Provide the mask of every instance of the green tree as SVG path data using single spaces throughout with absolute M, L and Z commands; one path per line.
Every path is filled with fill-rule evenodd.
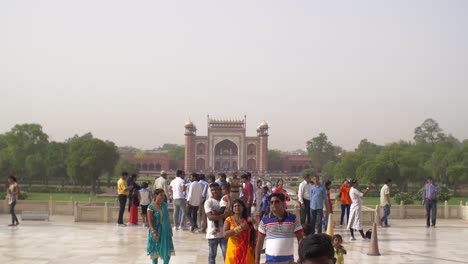
M 48 142 L 48 135 L 43 132 L 41 126 L 37 124 L 24 124 L 20 125 L 15 125 L 12 130 L 6 133 L 4 137 L 4 142 L 6 142 L 8 151 L 8 155 L 11 159 L 11 164 L 14 171 L 19 178 L 24 182 L 25 179 L 31 179 L 32 176 L 38 177 L 44 173 L 43 166 L 39 164 L 42 162 L 45 155 Z
M 458 189 L 463 185 L 468 183 L 468 144 L 462 144 L 464 145 L 455 146 L 448 154 L 447 159 L 448 165 L 446 169 L 446 174 L 448 183 L 452 186 L 456 195 Z
M 432 175 L 436 181 L 443 183 L 447 183 L 447 169 L 450 165 L 449 154 L 455 146 L 450 142 L 440 142 L 435 145 L 435 149 L 429 161 L 429 166 L 432 172 Z
M 356 148 L 356 152 L 362 154 L 372 156 L 379 154 L 382 148 L 382 147 L 370 142 L 366 139 L 362 139 L 359 144 L 357 150 Z
M 48 144 L 47 149 L 47 155 L 46 159 L 47 169 L 47 174 L 48 178 L 62 179 L 62 184 L 68 178 L 67 171 L 66 163 L 68 147 L 66 143 L 57 142 L 53 141 Z
M 280 150 L 274 149 L 268 149 L 268 154 L 267 152 L 268 160 L 273 161 L 280 161 L 282 158 L 282 152 Z
M 438 123 L 434 120 L 430 118 L 428 118 L 419 126 L 415 128 L 414 133 L 414 140 L 418 143 L 427 143 L 434 144 L 438 142 L 442 141 L 448 137 L 441 131 L 444 131 L 440 128 Z
M 158 148 L 159 150 L 163 150 L 168 152 L 168 155 L 171 160 L 184 160 L 185 156 L 185 146 L 176 144 L 165 143 L 162 147 Z
M 356 177 L 356 173 L 357 169 L 360 165 L 364 163 L 368 156 L 358 152 L 345 152 L 341 157 L 338 163 L 335 165 L 334 169 L 334 173 L 337 179 L 343 180 L 348 178 L 355 179 Z
M 4 179 L 8 176 L 14 172 L 11 155 L 7 144 L 6 139 L 4 134 L 0 134 L 0 176 L 3 180 Z
M 104 174 L 114 174 L 114 169 L 119 157 L 115 144 L 111 142 L 85 136 L 86 137 L 75 137 L 70 141 L 67 162 L 67 172 L 71 178 L 83 186 L 88 182 L 92 188 L 91 193 L 92 195 L 96 194 L 96 184 L 100 176 Z
M 121 173 L 125 171 L 129 173 L 130 174 L 134 174 L 132 173 L 138 174 L 139 172 L 139 171 L 136 165 L 128 160 L 121 157 L 120 157 L 114 171 L 120 176 Z
M 321 171 L 324 165 L 329 161 L 337 159 L 335 153 L 335 148 L 332 143 L 328 139 L 325 133 L 321 133 L 316 137 L 312 138 L 311 140 L 307 141 L 307 150 L 310 157 L 314 166 L 317 170 Z
M 301 177 L 303 177 L 308 174 L 309 175 L 312 177 L 314 176 L 316 172 L 314 168 L 309 168 L 302 170 L 300 173 Z
M 25 167 L 27 174 L 31 179 L 38 180 L 43 184 L 47 184 L 47 173 L 46 162 L 43 155 L 38 153 L 35 153 L 31 155 L 26 156 Z
M 323 176 L 327 179 L 333 180 L 334 178 L 335 180 L 335 169 L 337 162 L 333 161 L 330 161 L 326 163 L 322 170 L 322 176 Z

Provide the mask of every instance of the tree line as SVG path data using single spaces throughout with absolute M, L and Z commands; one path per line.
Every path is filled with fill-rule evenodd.
M 400 141 L 384 145 L 378 145 L 365 139 L 361 140 L 357 148 L 353 151 L 344 151 L 338 146 L 333 145 L 324 133 L 307 141 L 307 149 L 316 170 L 320 170 L 325 177 L 339 181 L 349 178 L 354 178 L 367 183 L 381 184 L 388 178 L 392 179 L 400 191 L 408 191 L 413 186 L 420 187 L 423 181 L 429 176 L 433 177 L 437 182 L 447 185 L 456 191 L 463 185 L 468 183 L 468 139 L 461 141 L 451 135 L 445 134 L 434 119 L 426 119 L 421 125 L 415 128 L 413 141 Z
M 0 134 L 0 172 L 5 179 L 7 175 L 15 174 L 22 183 L 40 183 L 48 185 L 50 180 L 60 181 L 63 184 L 71 182 L 81 186 L 91 186 L 92 193 L 96 193 L 96 187 L 99 177 L 113 174 L 119 159 L 119 155 L 116 146 L 113 142 L 94 138 L 92 134 L 88 133 L 81 136 L 76 135 L 68 139 L 64 142 L 49 141 L 48 135 L 43 132 L 41 125 L 37 124 L 23 124 L 16 125 L 8 132 L 4 134 Z

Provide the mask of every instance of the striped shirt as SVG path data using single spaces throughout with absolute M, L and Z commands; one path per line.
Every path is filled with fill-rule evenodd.
M 283 219 L 279 219 L 271 213 L 263 217 L 258 228 L 258 232 L 262 235 L 266 236 L 266 247 L 265 251 L 266 255 L 266 262 L 279 262 L 294 261 L 294 239 L 296 238 L 296 234 L 302 232 L 302 227 L 299 221 L 294 214 L 285 212 Z
M 428 200 L 437 200 L 437 196 L 438 186 L 433 184 L 426 184 L 424 189 L 423 192 L 423 201 Z

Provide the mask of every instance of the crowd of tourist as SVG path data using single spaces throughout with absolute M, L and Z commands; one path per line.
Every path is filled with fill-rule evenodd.
M 175 179 L 168 183 L 166 171 L 162 171 L 150 190 L 148 182 L 137 183 L 137 175 L 123 172 L 117 184 L 119 207 L 118 226 L 137 225 L 140 210 L 143 224 L 148 229 L 147 252 L 154 264 L 160 259 L 165 263 L 169 263 L 171 256 L 175 253 L 172 238 L 174 230 L 188 230 L 205 234 L 209 249 L 209 264 L 215 263 L 218 247 L 220 248 L 226 263 L 233 264 L 259 263 L 261 254 L 265 253 L 266 263 L 294 263 L 294 239 L 299 243 L 299 263 L 344 263 L 344 256 L 347 252 L 342 245 L 343 237 L 337 234 L 331 237 L 321 232 L 327 229 L 329 215 L 333 213 L 333 208 L 330 190 L 331 182 L 320 183 L 320 176 L 306 174 L 298 189 L 298 200 L 300 207 L 300 217 L 287 211 L 287 203 L 290 199 L 282 179 L 278 180 L 275 187 L 272 191 L 267 184 L 246 172 L 239 178 L 236 172 L 229 179 L 225 173 L 218 173 L 218 180 L 211 174 L 207 180 L 204 174 L 191 173 L 189 181 L 185 179 L 185 171 L 177 170 Z M 344 225 L 346 219 L 351 241 L 356 240 L 353 232 L 358 231 L 364 241 L 370 240 L 363 230 L 362 198 L 368 195 L 372 185 L 368 184 L 364 192 L 359 191 L 359 180 L 346 179 L 339 188 L 340 192 L 338 198 L 341 202 L 341 210 L 340 225 Z M 422 201 L 426 209 L 426 226 L 436 226 L 438 186 L 428 177 L 422 193 Z M 8 176 L 7 198 L 11 216 L 11 226 L 18 226 L 19 222 L 15 212 L 15 206 L 20 196 L 20 187 L 15 176 Z M 380 205 L 383 210 L 383 215 L 380 219 L 380 227 L 390 227 L 388 220 L 392 206 L 390 196 L 392 180 L 388 179 L 380 190 Z M 168 210 L 168 202 L 173 202 L 173 222 L 171 225 Z M 127 202 L 129 214 L 128 224 L 123 224 L 123 216 Z M 187 229 L 186 217 L 189 221 Z
M 265 253 L 266 263 L 294 263 L 294 240 L 299 242 L 299 263 L 344 263 L 344 257 L 347 253 L 342 244 L 344 239 L 338 234 L 331 237 L 321 232 L 327 230 L 329 215 L 333 213 L 333 208 L 330 190 L 331 181 L 321 184 L 319 175 L 304 175 L 304 181 L 299 184 L 298 199 L 300 207 L 300 217 L 287 211 L 287 203 L 290 199 L 288 193 L 283 187 L 283 180 L 279 178 L 273 191 L 260 179 L 252 178 L 251 173 L 244 173 L 239 178 L 237 172 L 228 178 L 226 174 L 219 172 L 217 180 L 212 174 L 206 179 L 205 175 L 194 173 L 190 174 L 190 181 L 186 180 L 184 171 L 177 170 L 175 179 L 168 183 L 167 174 L 164 170 L 153 184 L 153 193 L 148 190 L 148 183 L 137 184 L 135 174 L 128 178 L 128 174 L 123 172 L 118 184 L 120 207 L 118 225 L 125 226 L 122 220 L 126 201 L 129 201 L 129 225 L 138 224 L 138 206 L 140 206 L 144 225 L 149 228 L 148 235 L 147 252 L 154 264 L 160 259 L 165 263 L 169 263 L 170 256 L 174 254 L 174 246 L 172 240 L 172 231 L 183 230 L 204 233 L 208 243 L 209 254 L 208 263 L 215 263 L 219 246 L 226 263 L 235 264 L 260 263 L 260 254 Z M 358 231 L 364 241 L 370 240 L 363 232 L 362 197 L 366 196 L 372 186 L 368 184 L 364 192 L 359 191 L 359 181 L 348 179 L 341 184 L 338 198 L 341 202 L 341 210 L 340 225 L 344 225 L 346 216 L 347 229 L 349 229 L 351 241 L 356 240 L 353 232 Z M 432 183 L 432 179 L 428 178 L 422 197 L 427 209 L 427 226 L 435 226 L 437 186 Z M 390 197 L 391 179 L 388 179 L 380 191 L 380 204 L 384 212 L 380 222 L 382 227 L 389 227 L 388 221 L 391 205 Z M 168 201 L 173 203 L 173 222 L 171 227 L 167 206 Z

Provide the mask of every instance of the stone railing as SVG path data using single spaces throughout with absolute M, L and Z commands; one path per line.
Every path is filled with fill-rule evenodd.
M 468 221 L 468 202 L 464 203 L 466 204 L 464 206 L 461 200 L 460 205 L 460 215 L 463 220 Z
M 42 200 L 38 201 L 32 200 L 18 200 L 15 209 L 16 213 L 21 214 L 22 211 L 47 211 L 51 215 L 73 215 L 74 209 L 73 210 L 74 204 L 74 200 L 64 201 L 56 201 L 51 199 L 49 200 Z M 9 201 L 5 200 L 0 203 L 0 212 L 5 213 L 9 213 L 9 207 L 8 202 Z
M 375 220 L 375 214 L 376 210 L 374 209 L 369 207 L 363 206 L 362 212 L 363 214 L 363 224 L 366 225 L 371 225 Z M 334 217 L 332 218 L 333 220 L 334 226 L 339 225 L 340 221 L 341 212 L 340 208 L 341 208 L 338 204 L 338 206 L 334 205 L 333 207 L 333 211 Z M 300 207 L 298 203 L 296 202 L 289 202 L 287 211 L 296 214 L 296 216 L 300 217 Z M 335 209 L 338 208 L 338 210 Z
M 402 203 L 399 205 L 392 205 L 391 209 L 391 213 L 389 217 L 395 219 L 420 219 L 426 217 L 426 210 L 424 205 L 405 205 Z M 462 219 L 467 220 L 467 218 L 463 216 L 466 215 L 467 206 L 460 201 L 460 205 L 448 205 L 448 201 L 444 201 L 444 205 L 438 205 L 437 210 L 437 217 L 442 219 Z M 379 214 L 383 216 L 383 208 L 379 208 Z
M 76 222 L 82 221 L 103 222 L 117 222 L 119 206 L 118 202 L 77 202 L 72 199 L 68 201 L 57 201 L 51 199 L 42 201 L 24 200 L 19 200 L 15 208 L 18 215 L 23 211 L 47 211 L 51 216 L 56 215 L 66 215 L 73 216 Z M 399 205 L 392 205 L 391 210 L 390 219 L 418 219 L 425 218 L 426 211 L 424 205 L 407 205 L 401 204 Z M 439 205 L 437 212 L 438 218 L 453 219 L 462 219 L 468 222 L 468 201 L 464 206 L 462 202 L 458 205 L 449 205 L 446 201 L 444 205 Z M 365 225 L 369 225 L 376 221 L 376 213 L 383 216 L 383 209 L 378 206 L 374 208 L 363 206 L 363 221 Z M 292 201 L 288 203 L 288 211 L 300 217 L 300 208 L 298 202 Z M 339 204 L 334 204 L 334 215 L 333 220 L 336 225 L 339 223 L 341 212 Z M 0 202 L 0 213 L 8 214 L 9 210 L 7 199 Z M 168 208 L 170 217 L 172 220 L 172 203 Z M 124 222 L 128 222 L 128 212 L 126 211 L 124 215 Z M 128 208 L 128 203 L 126 209 Z

